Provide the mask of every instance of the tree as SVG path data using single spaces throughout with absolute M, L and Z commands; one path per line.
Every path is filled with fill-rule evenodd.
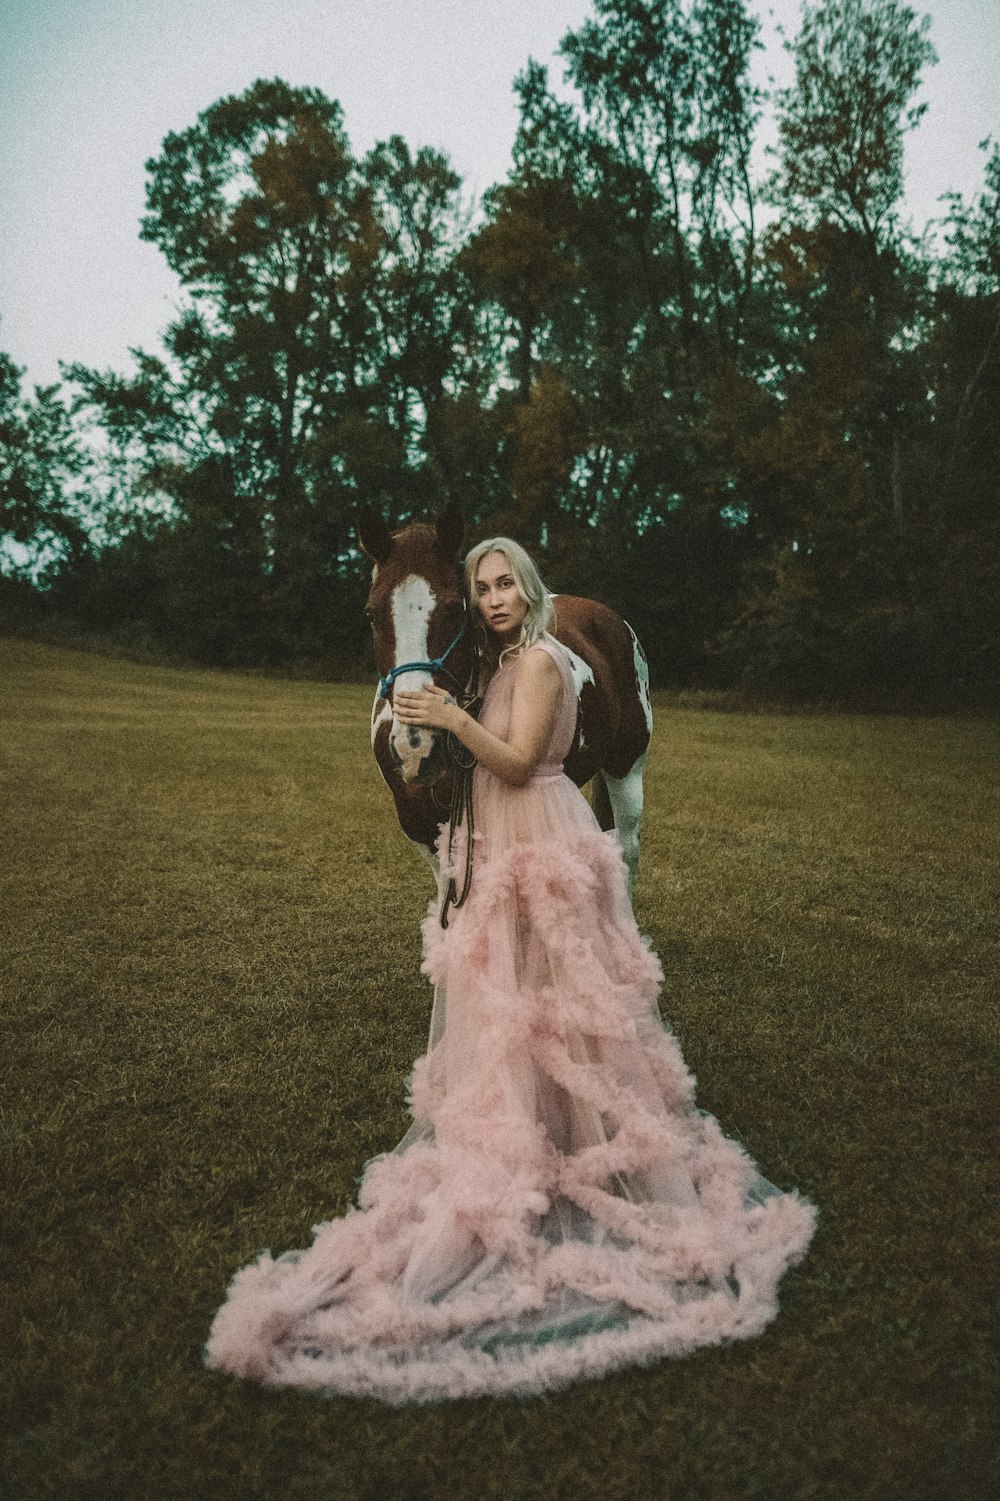
M 0 538 L 24 548 L 24 567 L 31 573 L 56 566 L 64 558 L 87 550 L 86 518 L 78 507 L 77 489 L 89 462 L 57 384 L 35 388 L 33 397 L 24 397 L 20 386 L 24 373 L 5 352 L 0 351 Z
M 769 191 L 782 216 L 762 246 L 779 300 L 775 308 L 784 348 L 776 360 L 764 425 L 736 439 L 737 461 L 752 478 L 750 491 L 765 545 L 748 577 L 745 610 L 729 638 L 749 675 L 780 691 L 790 672 L 813 692 L 841 692 L 869 676 L 907 686 L 917 671 L 931 626 L 913 547 L 920 520 L 913 508 L 910 460 L 916 435 L 927 420 L 927 395 L 915 351 L 926 310 L 926 269 L 900 221 L 903 139 L 924 108 L 911 103 L 924 66 L 935 59 L 924 22 L 899 0 L 818 0 L 805 6 L 800 34 L 790 45 L 796 64 L 796 84 L 778 94 L 779 168 Z
M 929 38 L 930 17 L 919 19 L 905 0 L 806 0 L 799 34 L 789 46 L 796 64 L 795 84 L 777 95 L 781 172 L 778 201 L 805 210 L 812 225 L 831 219 L 847 232 L 857 231 L 876 255 L 898 228 L 899 205 L 903 194 L 903 151 L 905 134 L 914 128 L 926 111 L 926 103 L 912 104 L 924 68 L 938 59 Z
M 465 306 L 457 294 L 455 260 L 464 227 L 456 207 L 461 180 L 441 154 L 425 146 L 414 155 L 398 135 L 376 146 L 363 161 L 361 173 L 373 194 L 373 210 L 381 232 L 381 251 L 371 293 L 376 320 L 369 352 L 383 363 L 375 385 L 384 385 L 383 401 L 410 461 L 420 462 L 420 443 L 436 409 L 448 391 L 448 379 L 455 366 L 455 342 L 469 326 Z
M 638 548 L 650 546 L 651 529 L 663 528 L 680 549 L 699 530 L 672 519 L 680 507 L 720 517 L 729 499 L 727 487 L 710 492 L 704 485 L 703 432 L 720 363 L 742 364 L 747 355 L 743 324 L 751 292 L 755 226 L 748 157 L 760 101 L 748 81 L 757 25 L 742 0 L 597 0 L 594 17 L 564 39 L 562 49 L 575 102 L 555 98 L 544 69 L 532 62 L 517 80 L 520 116 L 511 177 L 487 202 L 489 219 L 470 247 L 480 296 L 505 314 L 507 341 L 498 352 L 515 398 L 510 427 L 514 515 L 522 519 L 526 540 L 547 539 L 550 568 L 587 579 L 610 600 L 623 604 Z M 559 410 L 573 417 L 558 424 L 556 451 L 565 454 L 558 485 L 521 482 L 537 472 L 537 435 Z M 723 580 L 691 577 L 686 586 L 703 597 Z
M 1000 678 L 997 644 L 1000 639 L 1000 424 L 1000 146 L 988 140 L 982 144 L 988 152 L 982 191 L 969 202 L 950 194 L 945 229 L 946 250 L 940 260 L 926 335 L 919 352 L 921 377 L 931 394 L 929 418 L 914 456 L 915 497 L 923 521 L 918 545 L 914 550 L 934 628 L 930 654 L 940 680 L 979 699 L 996 701 Z
M 150 161 L 144 237 L 160 246 L 187 292 L 188 302 L 166 332 L 162 357 L 134 351 L 138 371 L 131 377 L 73 367 L 83 403 L 96 411 L 140 492 L 168 497 L 175 618 L 202 614 L 218 623 L 208 634 L 210 654 L 313 651 L 339 633 L 338 593 L 354 598 L 357 568 L 352 551 L 353 512 L 359 498 L 387 503 L 397 516 L 424 502 L 415 488 L 429 417 L 448 389 L 456 301 L 450 267 L 459 226 L 458 179 L 438 152 L 411 153 L 399 137 L 378 146 L 359 164 L 350 153 L 339 106 L 319 92 L 271 80 L 210 106 L 189 129 L 166 137 L 161 153 Z
M 340 107 L 313 89 L 295 90 L 275 79 L 211 106 L 191 129 L 167 136 L 160 156 L 149 162 L 148 208 L 142 236 L 158 245 L 192 297 L 192 309 L 167 334 L 172 353 L 186 363 L 184 390 L 196 392 L 209 452 L 225 462 L 238 495 L 256 497 L 272 577 L 282 586 L 290 580 L 311 501 L 330 501 L 327 487 L 308 484 L 301 455 L 319 427 L 331 421 L 339 399 L 366 379 L 362 363 L 370 338 L 371 312 L 356 289 L 370 276 L 378 235 L 369 193 L 360 180 L 344 134 Z

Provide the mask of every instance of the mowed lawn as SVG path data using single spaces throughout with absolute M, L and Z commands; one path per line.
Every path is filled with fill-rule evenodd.
M 403 837 L 368 750 L 369 689 L 143 666 L 4 639 L 2 1092 L 4 1497 L 154 1501 L 371 1501 L 545 1498 L 557 1501 L 804 1501 L 808 1498 L 973 1501 L 993 1495 L 997 1446 L 997 726 L 983 721 L 862 716 L 717 714 L 658 705 L 636 909 L 668 972 L 663 1008 L 699 1078 L 699 1101 L 745 1142 L 768 1176 L 815 1199 L 821 1223 L 811 1254 L 783 1283 L 782 1314 L 763 1337 L 533 1400 L 480 1400 L 409 1409 L 258 1388 L 203 1370 L 200 1349 L 231 1274 L 260 1250 L 308 1244 L 312 1224 L 348 1208 L 365 1158 L 393 1145 L 406 1127 L 403 1078 L 424 1044 L 431 994 L 419 971 L 418 924 L 431 891 L 428 870 Z

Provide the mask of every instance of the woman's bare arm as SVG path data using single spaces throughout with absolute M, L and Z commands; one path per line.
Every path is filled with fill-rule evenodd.
M 442 689 L 433 686 L 422 692 L 396 692 L 394 699 L 395 712 L 404 723 L 443 729 L 452 733 L 472 752 L 479 764 L 505 782 L 514 786 L 523 786 L 544 757 L 557 717 L 562 689 L 562 680 L 557 666 L 546 651 L 529 651 L 520 664 L 513 694 L 508 740 L 504 740 L 484 728 Z

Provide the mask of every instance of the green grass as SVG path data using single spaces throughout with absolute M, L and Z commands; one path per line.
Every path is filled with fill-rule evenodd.
M 368 689 L 135 665 L 27 642 L 0 641 L 6 708 L 2 995 L 3 1357 L 4 1496 L 176 1501 L 429 1501 L 604 1498 L 608 1501 L 805 1501 L 809 1498 L 970 1501 L 992 1494 L 996 1433 L 996 972 L 997 727 L 985 721 L 805 715 L 784 718 L 661 708 L 650 772 L 637 910 L 668 971 L 663 1006 L 700 1081 L 699 1101 L 745 1141 L 767 1175 L 816 1199 L 821 1227 L 807 1260 L 784 1281 L 781 1316 L 762 1338 L 527 1401 L 485 1400 L 407 1409 L 258 1388 L 202 1370 L 200 1348 L 231 1273 L 261 1249 L 308 1244 L 310 1225 L 347 1207 L 364 1160 L 403 1134 L 403 1077 L 424 1043 L 430 995 L 419 973 L 417 923 L 430 893 L 427 869 L 403 838 L 368 751 Z

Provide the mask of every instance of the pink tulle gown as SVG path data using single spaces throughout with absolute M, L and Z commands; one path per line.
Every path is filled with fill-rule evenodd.
M 816 1212 L 797 1192 L 781 1193 L 760 1176 L 746 1152 L 693 1104 L 693 1078 L 656 1008 L 661 967 L 636 928 L 616 836 L 601 831 L 583 795 L 561 771 L 575 726 L 576 701 L 567 657 L 549 637 L 529 648 L 551 654 L 563 679 L 563 698 L 545 761 L 523 788 L 512 788 L 479 767 L 474 776 L 475 862 L 471 894 L 443 930 L 433 909 L 424 926 L 426 971 L 436 986 L 429 1049 L 413 1068 L 413 1125 L 398 1147 L 367 1164 L 356 1210 L 316 1228 L 312 1247 L 273 1259 L 267 1253 L 236 1276 L 214 1323 L 207 1349 L 208 1364 L 267 1383 L 362 1394 L 396 1402 L 502 1393 L 531 1394 L 630 1365 L 758 1333 L 776 1316 L 779 1278 L 806 1252 Z M 510 657 L 489 682 L 481 723 L 505 738 L 520 658 Z

